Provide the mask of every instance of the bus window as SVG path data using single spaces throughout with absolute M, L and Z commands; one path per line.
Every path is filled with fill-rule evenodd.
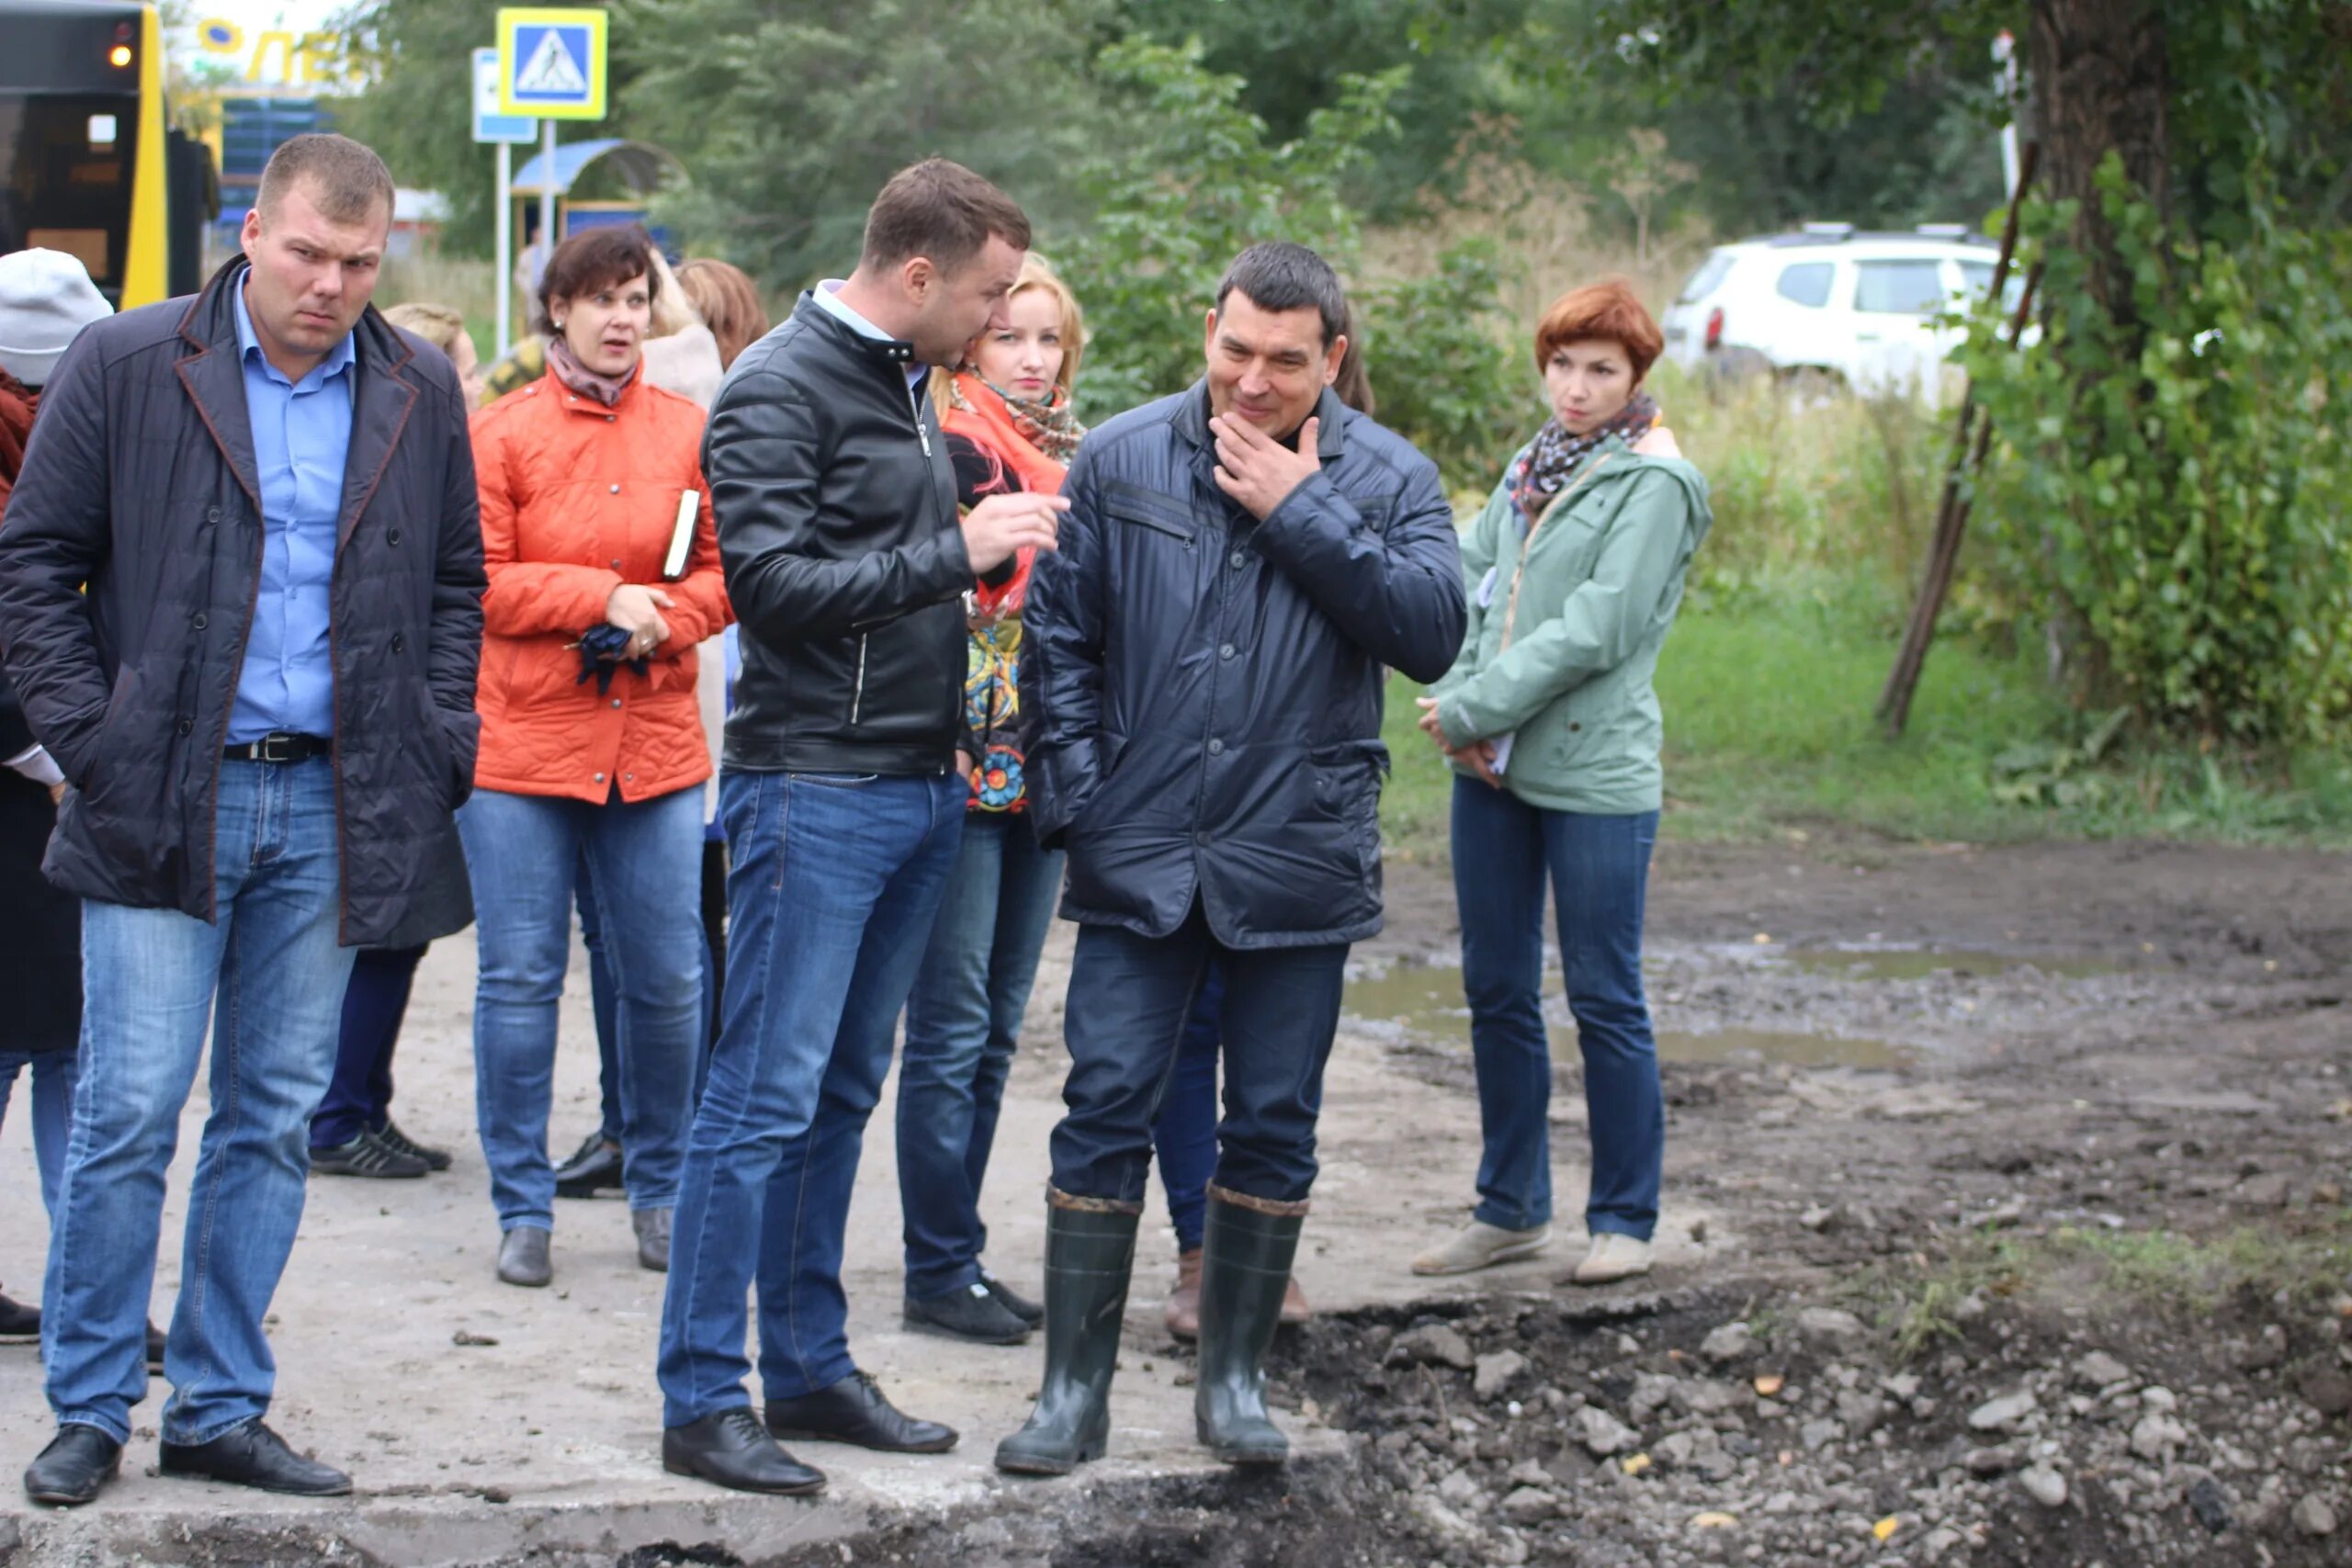
M 64 252 L 80 260 L 110 302 L 120 300 L 131 203 L 132 173 L 139 127 L 135 98 L 117 95 L 0 92 L 0 253 L 35 245 Z

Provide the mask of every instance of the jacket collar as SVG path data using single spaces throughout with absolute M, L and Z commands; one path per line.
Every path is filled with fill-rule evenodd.
M 178 333 L 191 351 L 176 361 L 175 370 L 198 413 L 246 493 L 257 518 L 262 511 L 248 408 L 245 404 L 236 293 L 248 265 L 243 256 L 231 257 L 193 298 L 179 324 Z M 347 539 L 391 457 L 420 389 L 405 376 L 414 350 L 370 304 L 352 332 L 353 420 L 337 531 L 339 544 Z
M 905 384 L 917 360 L 913 344 L 903 340 L 868 337 L 855 331 L 848 322 L 816 300 L 813 291 L 804 291 L 796 307 L 794 318 L 817 331 L 839 349 L 873 363 L 888 365 L 898 382 Z
M 1344 455 L 1344 427 L 1349 411 L 1331 388 L 1325 387 L 1311 415 L 1318 420 L 1317 457 L 1327 466 Z M 1209 411 L 1208 392 L 1205 378 L 1196 382 L 1181 400 L 1173 423 L 1176 432 L 1195 447 L 1206 449 L 1214 445 L 1208 427 Z

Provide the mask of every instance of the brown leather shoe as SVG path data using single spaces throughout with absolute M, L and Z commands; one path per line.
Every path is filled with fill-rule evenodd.
M 1294 1274 L 1288 1281 L 1279 1314 L 1278 1324 L 1284 1325 L 1303 1325 L 1312 1318 L 1313 1311 Z
M 1203 1261 L 1203 1250 L 1198 1247 L 1180 1252 L 1178 1280 L 1166 1303 L 1164 1320 L 1168 1332 L 1178 1340 L 1187 1342 L 1196 1340 L 1199 1330 L 1199 1303 Z

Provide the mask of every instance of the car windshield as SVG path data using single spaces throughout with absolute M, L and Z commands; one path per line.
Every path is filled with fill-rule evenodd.
M 1729 252 L 1718 250 L 1713 253 L 1686 284 L 1677 299 L 1677 303 L 1687 303 L 1702 298 L 1715 289 L 1732 265 L 1733 258 Z

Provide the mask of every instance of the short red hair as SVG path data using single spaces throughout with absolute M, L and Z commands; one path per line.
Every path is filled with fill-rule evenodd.
M 1663 350 L 1663 336 L 1654 319 L 1623 279 L 1611 278 L 1569 290 L 1547 307 L 1535 333 L 1535 361 L 1540 371 L 1561 347 L 1578 341 L 1612 341 L 1623 346 L 1637 381 L 1644 377 Z

